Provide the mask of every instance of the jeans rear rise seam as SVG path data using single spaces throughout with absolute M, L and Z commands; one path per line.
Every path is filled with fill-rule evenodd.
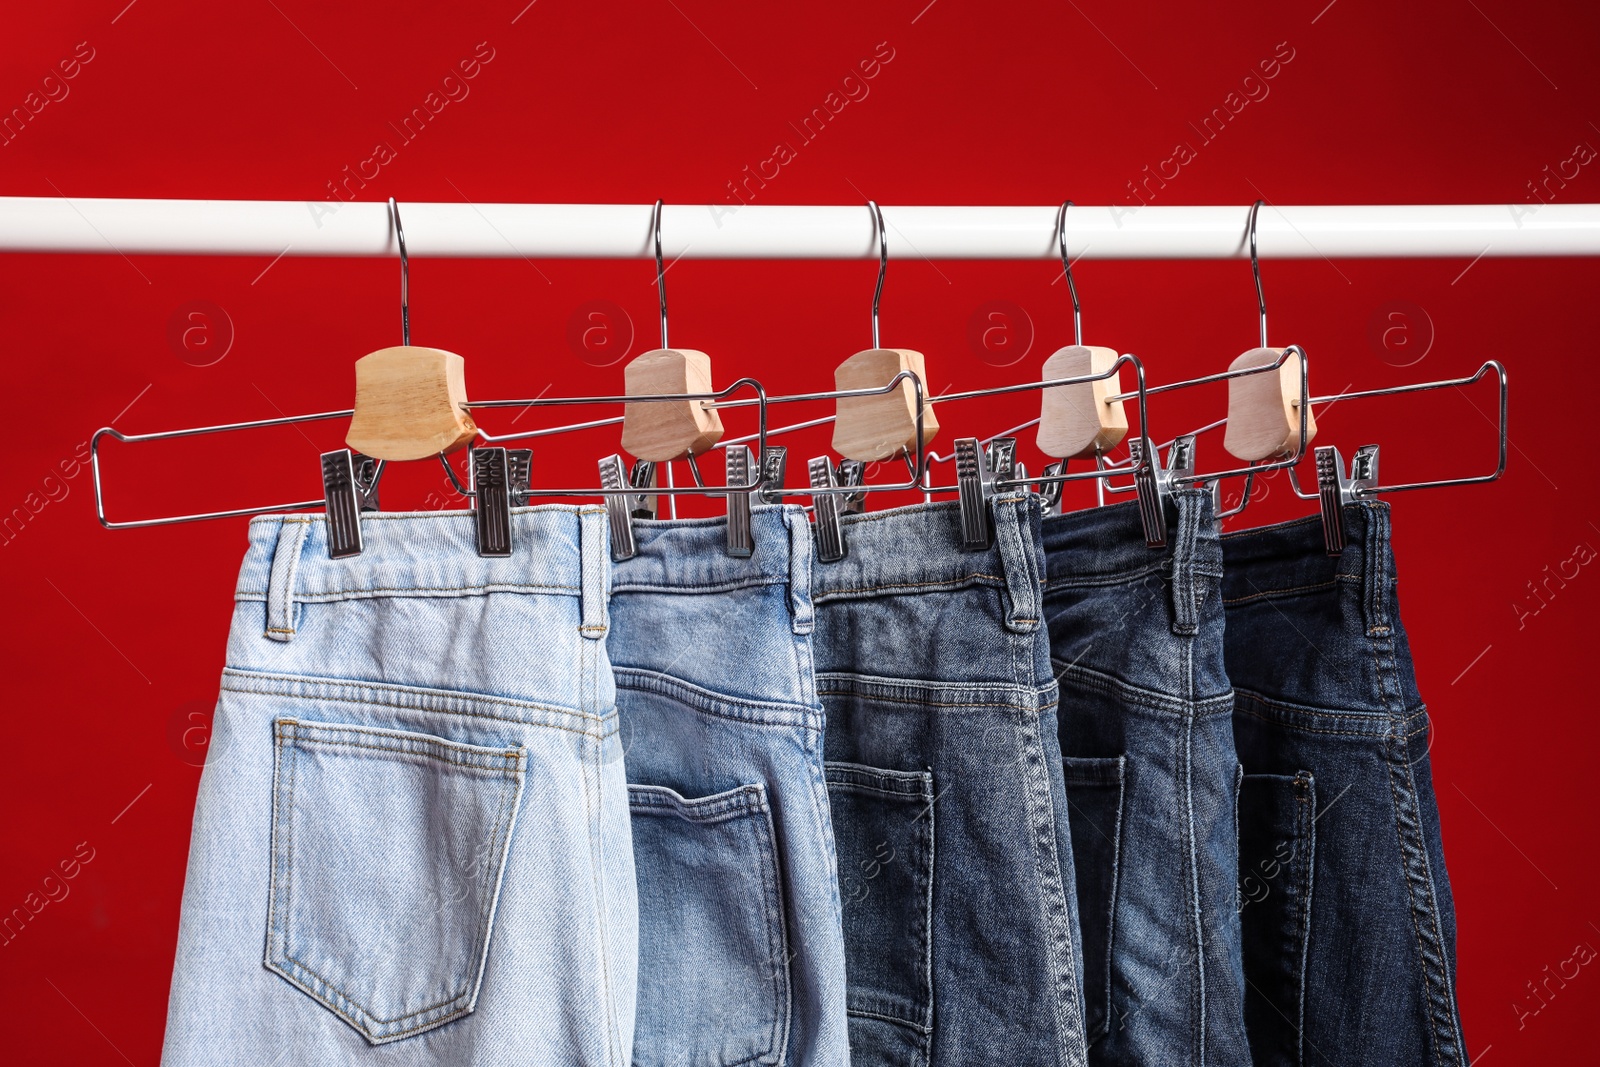
M 1443 955 L 1443 937 L 1438 903 L 1421 822 L 1417 790 L 1409 759 L 1410 742 L 1402 735 L 1403 701 L 1393 687 L 1398 671 L 1392 634 L 1370 638 L 1383 699 L 1397 727 L 1385 741 L 1384 748 L 1395 818 L 1395 826 L 1409 902 L 1431 1025 L 1428 1032 L 1435 1063 L 1443 1067 L 1456 1067 L 1461 1063 L 1462 1051 L 1459 1023 L 1452 1008 L 1453 994 Z
M 1465 1049 L 1444 949 L 1440 910 L 1421 820 L 1420 802 L 1409 755 L 1410 741 L 1401 737 L 1406 707 L 1399 680 L 1394 620 L 1390 616 L 1392 566 L 1389 513 L 1383 506 L 1370 504 L 1366 507 L 1367 529 L 1365 558 L 1367 626 L 1382 701 L 1394 726 L 1385 746 L 1399 844 L 1430 1018 L 1429 1037 L 1436 1063 L 1446 1067 L 1461 1064 Z
M 1027 768 L 1022 786 L 1033 843 L 1034 861 L 1041 891 L 1041 920 L 1050 934 L 1049 959 L 1055 983 L 1056 1046 L 1060 1062 L 1069 1067 L 1087 1067 L 1083 1059 L 1075 1055 L 1072 1037 L 1079 1034 L 1087 1041 L 1087 1031 L 1080 1007 L 1080 992 L 1077 987 L 1067 890 L 1057 847 L 1054 806 L 1049 794 L 1048 769 L 1045 764 L 1038 713 L 1020 713 L 1018 743 L 1022 749 L 1020 765 Z

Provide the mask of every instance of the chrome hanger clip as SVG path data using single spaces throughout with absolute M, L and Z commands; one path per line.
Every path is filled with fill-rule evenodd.
M 635 494 L 622 491 L 630 488 L 630 483 L 625 477 L 625 466 L 620 456 L 614 454 L 599 461 L 599 475 L 603 489 L 619 491 L 606 493 L 604 500 L 610 529 L 612 560 L 619 561 L 632 558 L 637 554 L 637 545 L 633 535 L 631 521 L 636 513 L 632 510 Z
M 782 504 L 786 476 L 787 446 L 767 446 L 763 454 L 761 487 L 756 491 L 762 503 L 769 504 Z
M 997 493 L 997 483 L 1011 478 L 1015 465 L 1015 439 L 1002 437 L 993 439 L 987 448 L 982 447 L 977 438 L 962 438 L 954 442 L 954 447 L 962 538 L 961 548 L 965 551 L 983 551 L 993 546 L 994 530 L 989 502 Z
M 822 562 L 837 562 L 845 557 L 846 551 L 840 518 L 843 508 L 843 494 L 828 492 L 814 494 L 815 530 L 818 560 Z M 809 487 L 814 490 L 835 488 L 840 484 L 830 458 L 823 456 L 811 459 L 808 464 Z
M 1042 472 L 1044 480 L 1039 487 L 1039 493 L 1043 518 L 1061 513 L 1061 506 L 1064 482 L 1051 480 L 1065 473 L 1067 464 L 1064 459 L 1047 465 Z
M 656 464 L 652 461 L 639 460 L 634 463 L 629 480 L 636 492 L 631 498 L 630 510 L 633 518 L 649 520 L 656 518 L 656 510 L 651 506 L 649 490 L 656 488 Z
M 1378 484 L 1378 445 L 1367 445 L 1358 449 L 1351 461 L 1349 477 L 1345 477 L 1343 460 L 1336 446 L 1321 446 L 1314 448 L 1321 516 L 1327 553 L 1331 556 L 1340 556 L 1347 542 L 1342 509 L 1345 504 L 1355 502 L 1364 493 L 1372 491 Z
M 753 553 L 753 540 L 751 526 L 751 510 L 752 498 L 758 490 L 740 491 L 729 490 L 726 494 L 727 518 L 727 553 L 736 558 L 749 558 Z M 741 444 L 727 448 L 725 456 L 726 485 L 731 486 L 749 484 L 755 456 L 749 446 Z
M 866 462 L 855 460 L 845 459 L 840 461 L 836 470 L 836 484 L 843 487 L 857 487 L 864 486 L 866 482 Z M 853 514 L 861 514 L 865 512 L 866 490 L 856 492 L 839 494 L 839 511 L 840 515 Z
M 516 484 L 511 451 L 503 447 L 473 448 L 470 453 L 471 463 L 472 496 L 478 554 L 486 559 L 512 556 L 511 508 L 527 500 L 529 484 L 526 477 L 531 468 L 531 450 L 514 450 L 520 454 L 515 465 L 523 476 L 520 484 Z
M 1016 481 L 1026 481 L 1026 467 L 1016 461 L 1016 439 L 1011 437 L 1000 437 L 992 440 L 986 448 L 995 477 L 997 493 L 1007 487 L 998 483 Z
M 321 454 L 320 460 L 325 501 L 328 550 L 330 558 L 344 558 L 359 555 L 363 549 L 360 521 L 361 512 L 379 510 L 378 483 L 384 465 L 371 457 L 356 453 L 348 448 Z
M 1212 522 L 1217 532 L 1221 532 L 1225 515 L 1222 501 L 1221 484 L 1220 480 L 1213 480 L 1208 483 L 1201 483 L 1200 487 L 1208 490 L 1211 498 L 1212 512 Z M 1245 495 L 1240 508 L 1247 502 L 1252 480 L 1247 476 Z
M 512 507 L 527 507 L 531 496 L 531 449 L 507 449 L 508 476 L 510 495 L 510 503 Z
M 1184 479 L 1192 478 L 1195 466 L 1195 435 L 1184 435 L 1175 439 L 1169 449 L 1166 463 L 1162 464 L 1159 450 L 1145 435 L 1128 441 L 1133 464 L 1139 467 L 1135 476 L 1140 513 L 1147 545 L 1152 548 L 1166 547 L 1168 537 L 1168 522 L 1174 488 Z M 1151 458 L 1150 464 L 1142 464 L 1143 454 L 1148 448 Z

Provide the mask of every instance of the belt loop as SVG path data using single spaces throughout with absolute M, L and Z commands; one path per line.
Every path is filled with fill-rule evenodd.
M 303 545 L 310 526 L 310 519 L 279 518 L 276 544 L 272 560 L 266 596 L 266 615 L 264 637 L 286 643 L 294 637 L 297 619 L 296 581 Z
M 1005 622 L 1008 630 L 1017 633 L 1033 633 L 1039 628 L 1042 602 L 1040 556 L 1041 552 L 1040 515 L 1036 497 L 1000 497 L 991 502 L 991 507 L 995 524 L 996 542 L 1006 587 L 1007 601 Z
M 586 508 L 578 513 L 580 528 L 581 606 L 580 632 L 585 639 L 603 640 L 607 633 L 609 622 L 610 549 L 605 514 L 602 509 Z
M 792 630 L 796 634 L 810 634 L 815 629 L 815 612 L 811 590 L 813 560 L 811 523 L 803 509 L 795 506 L 785 506 L 781 513 L 788 529 L 789 569 L 789 588 Z
M 1175 494 L 1178 516 L 1178 530 L 1173 544 L 1171 564 L 1171 590 L 1173 610 L 1172 632 L 1176 635 L 1187 636 L 1198 633 L 1199 598 L 1196 571 L 1196 544 L 1203 516 L 1198 493 L 1184 491 Z
M 1387 596 L 1391 564 L 1389 553 L 1390 545 L 1389 511 L 1386 504 L 1376 502 L 1364 502 L 1353 508 L 1346 508 L 1346 515 L 1353 511 L 1359 514 L 1362 527 L 1361 538 L 1363 545 L 1363 590 L 1365 605 L 1367 635 L 1375 637 L 1388 635 L 1391 629 Z

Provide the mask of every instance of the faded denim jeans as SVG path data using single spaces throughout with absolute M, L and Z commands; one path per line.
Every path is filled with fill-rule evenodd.
M 630 1062 L 637 962 L 635 877 L 612 677 L 606 654 L 608 554 L 602 508 L 538 507 L 513 513 L 516 555 L 498 560 L 478 557 L 470 513 L 364 514 L 362 555 L 330 561 L 322 516 L 260 517 L 251 522 L 208 761 L 199 784 L 163 1058 L 168 1066 L 361 1064 L 627 1067 Z
M 631 805 L 640 900 L 639 1003 L 633 1062 L 640 1067 L 728 1067 L 745 1064 L 846 1067 L 845 966 L 834 843 L 822 759 L 824 720 L 812 667 L 811 526 L 802 508 L 759 506 L 752 513 L 753 556 L 729 557 L 725 519 L 634 522 L 637 556 L 615 563 L 608 648 L 614 667 Z
M 1247 992 L 1246 1015 L 1256 1067 L 1326 1063 L 1466 1066 L 1470 1061 L 1462 1036 L 1455 991 L 1455 917 L 1430 769 L 1428 713 L 1418 691 L 1405 631 L 1400 620 L 1387 503 L 1368 502 L 1343 508 L 1347 545 L 1337 557 L 1326 554 L 1319 517 L 1224 536 L 1222 589 L 1227 611 L 1227 668 L 1238 693 L 1233 730 L 1245 773 L 1240 804 L 1240 894 Z

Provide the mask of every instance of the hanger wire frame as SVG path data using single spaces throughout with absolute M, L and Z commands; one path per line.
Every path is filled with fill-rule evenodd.
M 770 405 L 886 394 L 904 380 L 913 382 L 916 395 L 916 447 L 914 456 L 902 452 L 912 476 L 905 482 L 892 484 L 783 489 L 784 495 L 807 496 L 899 491 L 955 492 L 959 487 L 929 486 L 932 461 L 948 458 L 926 453 L 923 414 L 926 405 L 983 397 L 1037 391 L 1058 386 L 1086 384 L 1112 377 L 1125 363 L 1134 367 L 1139 387 L 1126 397 L 1137 397 L 1141 426 L 1147 425 L 1145 373 L 1141 361 L 1133 354 L 1123 354 L 1103 373 L 946 394 L 924 400 L 924 385 L 914 371 L 900 370 L 885 386 L 871 389 L 817 392 L 767 398 Z M 886 233 L 881 211 L 876 202 L 868 200 L 880 253 L 879 271 L 872 306 L 873 348 L 880 347 L 879 312 L 888 259 Z M 1046 475 L 1024 481 L 1014 479 L 995 482 L 998 489 L 1108 477 L 1117 472 L 1098 470 Z M 1069 200 L 1058 217 L 1058 236 L 1074 305 L 1076 333 L 1081 343 L 1078 300 L 1066 254 L 1064 232 L 1066 208 L 1072 206 Z M 768 436 L 776 436 L 824 425 L 837 420 L 834 415 L 772 429 Z M 707 405 L 716 408 L 744 406 L 751 401 L 734 401 Z M 749 438 L 737 438 L 718 443 L 719 448 L 748 443 Z M 1147 456 L 1130 470 L 1147 470 L 1153 461 Z M 1037 424 L 1037 418 L 1022 428 Z
M 759 406 L 757 434 L 718 442 L 715 449 L 755 442 L 758 456 L 764 453 L 767 438 L 827 424 L 832 416 L 768 430 L 767 405 L 888 394 L 909 379 L 916 394 L 916 445 L 914 457 L 903 452 L 913 476 L 902 484 L 782 489 L 785 496 L 898 491 L 955 492 L 959 487 L 929 485 L 932 464 L 951 458 L 925 452 L 923 413 L 926 404 L 1033 391 L 1052 387 L 1092 383 L 1113 376 L 1125 362 L 1135 367 L 1138 388 L 1106 398 L 1106 402 L 1138 399 L 1141 436 L 1146 437 L 1148 395 L 1275 370 L 1293 353 L 1300 357 L 1299 444 L 1292 454 L 1278 461 L 1177 478 L 1173 484 L 1202 484 L 1242 475 L 1247 479 L 1243 502 L 1225 514 L 1241 511 L 1257 474 L 1287 467 L 1296 496 L 1318 500 L 1318 495 L 1300 490 L 1295 467 L 1306 451 L 1309 404 L 1469 385 L 1493 370 L 1499 381 L 1499 452 L 1497 468 L 1492 474 L 1373 487 L 1363 495 L 1495 481 L 1504 473 L 1507 455 L 1507 376 L 1503 365 L 1491 359 L 1469 377 L 1314 398 L 1308 395 L 1308 359 L 1302 347 L 1291 344 L 1273 364 L 1215 374 L 1154 387 L 1147 386 L 1141 360 L 1123 353 L 1105 373 L 969 391 L 925 399 L 923 383 L 913 371 L 902 371 L 882 387 L 768 397 L 758 380 L 746 377 L 714 393 L 496 400 L 465 403 L 465 409 L 619 403 L 700 401 L 710 409 Z M 139 520 L 112 520 L 105 513 L 99 443 L 106 435 L 124 443 L 138 443 L 351 417 L 354 409 L 129 435 L 103 426 L 91 437 L 91 462 L 97 518 L 106 529 L 140 528 L 323 507 L 324 499 Z M 997 489 L 1101 478 L 1108 492 L 1131 492 L 1137 487 L 1111 485 L 1110 476 L 1150 469 L 1159 449 L 1145 449 L 1138 462 L 1128 466 L 1112 461 L 1091 471 L 996 481 Z M 390 197 L 387 208 L 400 250 L 402 342 L 409 346 L 409 264 L 398 206 Z M 880 347 L 879 312 L 887 265 L 887 238 L 880 208 L 868 200 L 881 257 L 872 306 L 873 347 Z M 1267 347 L 1267 316 L 1258 258 L 1257 221 L 1262 199 L 1249 208 L 1247 235 L 1258 302 L 1261 347 Z M 479 429 L 477 438 L 494 444 L 622 423 L 621 416 L 499 435 Z M 656 200 L 652 214 L 662 348 L 668 345 L 668 319 L 661 237 L 662 200 Z M 709 495 L 757 491 L 762 485 L 759 463 L 751 484 L 707 489 L 690 455 L 694 487 L 657 487 L 652 496 Z M 1073 305 L 1075 343 L 1082 344 L 1081 310 L 1066 243 L 1066 213 L 1073 205 L 1068 199 L 1058 212 L 1057 240 Z M 634 491 L 602 488 L 529 488 L 529 497 L 611 496 Z M 466 498 L 477 494 L 463 486 L 444 454 L 438 456 L 456 490 Z M 756 392 L 754 399 L 730 401 L 723 399 L 748 386 Z M 1225 425 L 1226 417 L 1194 432 L 1199 433 Z M 1036 418 L 996 437 L 1037 425 Z M 387 461 L 378 462 L 379 478 Z
M 1474 373 L 1464 377 L 1352 392 L 1312 398 L 1310 402 L 1331 404 L 1347 400 L 1466 387 L 1493 373 L 1497 379 L 1498 411 L 1497 426 L 1498 448 L 1497 464 L 1494 471 L 1486 474 L 1374 486 L 1353 492 L 1360 497 L 1440 487 L 1487 483 L 1497 481 L 1506 470 L 1508 445 L 1508 375 L 1503 365 L 1497 360 L 1487 360 Z M 1291 488 L 1299 499 L 1320 500 L 1320 493 L 1303 491 L 1300 487 L 1296 469 L 1290 469 Z
M 1296 404 L 1299 414 L 1299 442 L 1297 448 L 1283 458 L 1268 463 L 1254 462 L 1245 466 L 1173 478 L 1173 485 L 1203 485 L 1226 478 L 1244 476 L 1251 485 L 1255 475 L 1277 469 L 1292 468 L 1306 453 L 1308 443 L 1308 414 L 1311 401 L 1308 385 L 1308 357 L 1299 345 L 1289 345 L 1274 362 L 1260 366 L 1227 371 L 1178 382 L 1149 387 L 1147 393 L 1153 395 L 1210 383 L 1275 371 L 1281 367 L 1291 355 L 1298 355 L 1300 360 L 1300 397 Z M 1227 424 L 1225 417 L 1184 436 L 1194 436 Z M 1117 485 L 1107 482 L 1106 490 L 1115 493 L 1133 492 L 1137 485 Z M 1113 460 L 1107 468 L 1121 474 L 1141 469 L 1137 466 L 1125 467 Z M 1122 393 L 1106 398 L 1107 402 L 1130 399 L 1135 393 Z M 1227 514 L 1236 514 L 1239 509 L 1233 509 Z
M 1088 384 L 1113 377 L 1125 363 L 1133 367 L 1138 385 L 1134 391 L 1121 395 L 1116 399 L 1136 399 L 1139 416 L 1140 434 L 1146 434 L 1148 425 L 1147 395 L 1155 390 L 1147 389 L 1142 361 L 1130 352 L 1119 356 L 1107 370 L 1094 374 L 954 393 L 943 394 L 933 399 L 934 404 L 992 396 L 1028 392 L 1063 386 Z M 996 490 L 1098 479 L 1107 479 L 1116 474 L 1147 470 L 1153 466 L 1153 457 L 1146 453 L 1134 466 L 1126 468 L 1100 468 L 1090 471 L 1033 476 L 1026 478 L 999 479 L 994 482 Z M 947 462 L 954 457 L 934 454 L 928 457 L 918 488 L 925 493 L 958 492 L 959 485 L 930 485 L 932 463 Z M 1038 424 L 1039 419 L 1035 419 L 986 440 L 986 444 L 998 437 L 1005 437 Z
M 1264 366 L 1227 371 L 1150 388 L 1149 393 L 1160 393 L 1279 369 L 1292 353 L 1298 355 L 1300 362 L 1300 385 L 1298 446 L 1292 454 L 1271 463 L 1250 462 L 1244 467 L 1174 478 L 1172 485 L 1204 485 L 1218 482 L 1224 478 L 1242 476 L 1247 480 L 1237 507 L 1219 511 L 1216 516 L 1219 520 L 1239 514 L 1249 502 L 1256 475 L 1276 469 L 1291 469 L 1303 457 L 1308 446 L 1308 417 L 1309 407 L 1308 358 L 1303 348 L 1292 344 L 1272 363 Z M 1260 348 L 1268 348 L 1267 311 L 1260 271 L 1257 238 L 1257 219 L 1264 200 L 1259 199 L 1251 205 L 1247 215 L 1247 240 L 1258 304 Z M 1227 424 L 1229 420 L 1225 417 L 1184 436 L 1192 437 Z M 1105 491 L 1116 493 L 1133 492 L 1138 485 L 1117 486 L 1107 481 Z M 1108 398 L 1108 402 L 1126 399 L 1129 393 Z M 1164 446 L 1169 448 L 1177 442 L 1175 438 Z M 1111 468 L 1120 469 L 1120 465 L 1113 462 Z
M 767 397 L 766 404 L 773 405 L 883 395 L 896 391 L 904 382 L 912 385 L 915 403 L 915 450 L 900 453 L 908 462 L 908 470 L 914 471 L 921 468 L 926 452 L 923 412 L 928 403 L 920 377 L 912 369 L 898 371 L 884 386 L 849 390 L 837 390 Z M 799 496 L 920 490 L 919 478 L 914 474 L 904 483 L 826 487 L 783 488 L 783 494 Z M 770 437 L 827 424 L 835 420 L 834 415 L 778 428 L 766 433 Z M 721 409 L 748 406 L 753 400 L 738 400 L 707 404 L 709 408 Z M 749 437 L 721 441 L 714 447 L 721 448 L 750 443 Z M 764 440 L 757 448 L 757 458 L 764 453 Z
M 136 520 L 113 520 L 107 515 L 104 502 L 104 477 L 100 465 L 99 451 L 102 438 L 109 437 L 124 443 L 140 443 L 352 417 L 353 408 L 307 415 L 247 421 L 140 434 L 126 434 L 110 426 L 99 429 L 91 438 L 91 460 L 97 520 L 107 529 L 128 529 L 321 508 L 325 502 L 322 498 L 288 503 Z M 469 408 L 535 407 L 652 402 L 715 402 L 748 388 L 757 394 L 745 404 L 758 406 L 758 448 L 766 446 L 768 398 L 759 380 L 744 377 L 725 388 L 712 393 L 604 396 L 477 401 L 462 406 Z M 756 491 L 762 485 L 758 470 L 749 484 L 710 488 L 688 487 L 654 489 L 652 495 L 711 495 Z M 528 496 L 539 497 L 609 496 L 628 491 L 594 487 L 590 488 L 530 487 Z M 447 460 L 440 454 L 455 489 L 466 498 L 477 495 L 462 485 Z M 548 431 L 493 436 L 480 429 L 478 437 L 495 442 L 542 434 Z M 380 461 L 380 474 L 386 461 Z

